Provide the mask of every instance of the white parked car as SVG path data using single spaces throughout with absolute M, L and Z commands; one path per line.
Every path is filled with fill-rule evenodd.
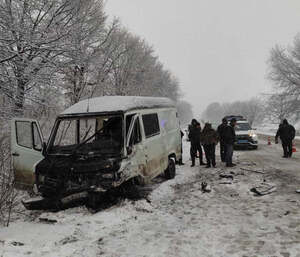
M 253 149 L 257 149 L 258 147 L 258 139 L 257 135 L 253 129 L 251 127 L 248 121 L 243 119 L 244 120 L 237 120 L 236 126 L 235 128 L 236 138 L 235 147 L 245 147 Z
M 163 172 L 168 180 L 175 177 L 175 162 L 181 158 L 181 139 L 179 122 L 175 105 L 172 101 L 166 98 L 115 96 L 105 96 L 82 101 L 67 109 L 57 117 L 48 142 L 44 143 L 41 131 L 38 122 L 34 120 L 17 118 L 12 121 L 12 134 L 11 145 L 16 187 L 29 188 L 35 187 L 44 198 L 55 200 L 71 199 L 73 195 L 92 194 L 104 192 L 117 187 L 128 181 L 137 181 L 146 183 Z

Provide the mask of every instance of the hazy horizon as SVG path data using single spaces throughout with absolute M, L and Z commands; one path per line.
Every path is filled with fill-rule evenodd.
M 106 4 L 106 12 L 110 17 L 117 16 L 130 31 L 142 37 L 153 47 L 161 62 L 179 79 L 184 96 L 183 99 L 192 104 L 195 116 L 199 116 L 210 102 L 228 102 L 249 99 L 261 93 L 268 92 L 271 84 L 267 79 L 267 63 L 271 48 L 278 44 L 285 46 L 293 43 L 294 38 L 300 30 L 300 2 L 289 0 L 285 1 L 259 0 L 246 1 L 234 0 L 221 1 L 213 0 L 203 0 L 175 1 L 168 0 L 160 1 L 132 0 L 128 1 L 120 0 L 108 0 Z

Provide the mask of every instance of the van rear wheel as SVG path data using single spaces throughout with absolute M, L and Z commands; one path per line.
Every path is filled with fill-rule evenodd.
M 166 170 L 164 172 L 165 178 L 168 179 L 173 179 L 175 177 L 176 173 L 176 168 L 174 160 L 171 157 L 168 162 L 168 166 Z

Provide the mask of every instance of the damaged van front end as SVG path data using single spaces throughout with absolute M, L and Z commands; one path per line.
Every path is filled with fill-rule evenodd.
M 36 167 L 36 182 L 39 192 L 45 197 L 62 197 L 83 191 L 92 190 L 105 191 L 123 182 L 122 173 L 120 170 L 121 163 L 124 158 L 124 136 L 123 115 L 115 113 L 85 117 L 87 116 L 73 117 L 59 117 L 57 120 L 50 138 L 45 157 Z
M 120 171 L 121 158 L 108 158 L 93 156 L 71 156 L 69 157 L 48 157 L 41 161 L 36 167 L 36 182 L 38 190 L 44 197 L 62 197 L 83 191 L 93 190 L 105 191 L 118 184 L 122 181 L 119 171 Z

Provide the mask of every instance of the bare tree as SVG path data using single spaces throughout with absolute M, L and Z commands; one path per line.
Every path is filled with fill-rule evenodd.
M 213 123 L 220 122 L 224 115 L 223 109 L 221 104 L 217 102 L 212 102 L 214 103 L 209 104 L 205 110 L 203 114 L 203 118 L 208 121 Z
M 295 115 L 296 117 L 299 112 L 300 108 L 300 34 L 295 39 L 293 45 L 289 48 L 284 48 L 279 46 L 275 46 L 271 51 L 269 62 L 270 69 L 269 74 L 269 78 L 274 84 L 274 88 L 277 93 L 272 95 L 269 100 L 270 105 L 268 109 L 270 111 L 273 107 L 276 111 L 273 116 L 277 116 L 277 119 L 281 119 L 283 114 L 287 117 Z M 278 104 L 283 106 L 277 106 Z
M 92 90 L 91 88 L 98 84 L 95 80 L 95 75 L 98 71 L 99 67 L 99 61 L 103 59 L 102 51 L 103 45 L 105 45 L 111 30 L 106 28 L 106 16 L 104 12 L 103 0 L 87 0 L 80 3 L 76 17 L 73 19 L 76 21 L 72 29 L 72 36 L 68 38 L 69 42 L 70 50 L 64 53 L 61 58 L 59 73 L 62 75 L 63 86 L 67 91 L 70 102 L 69 104 L 73 104 L 77 102 L 88 95 Z
M 264 108 L 262 102 L 259 98 L 253 98 L 246 101 L 237 101 L 230 103 L 222 103 L 224 104 L 214 103 L 210 104 L 206 109 L 204 113 L 204 118 L 210 121 L 215 122 L 220 122 L 223 117 L 229 115 L 240 115 L 247 119 L 251 127 L 254 123 L 258 124 L 263 120 L 264 116 Z
M 179 82 L 169 71 L 165 70 L 163 66 L 155 55 L 153 49 L 143 40 L 139 37 L 128 32 L 125 28 L 118 27 L 110 34 L 113 39 L 111 44 L 109 44 L 108 51 L 105 51 L 104 56 L 107 56 L 108 63 L 110 64 L 107 69 L 106 86 L 109 86 L 104 94 L 127 95 L 160 96 L 165 96 L 177 101 L 179 94 Z
M 294 116 L 297 120 L 297 112 L 295 115 L 295 106 L 297 106 L 297 101 L 295 104 L 293 97 L 289 97 L 291 95 L 282 93 L 283 94 L 277 93 L 269 96 L 269 97 L 266 104 L 265 109 L 266 114 L 270 121 L 277 123 L 279 123 L 285 118 L 290 118 Z
M 180 120 L 181 124 L 188 124 L 192 119 L 194 117 L 192 108 L 191 104 L 185 101 L 179 101 L 177 104 L 178 115 Z
M 15 113 L 22 114 L 27 94 L 37 86 L 51 84 L 51 80 L 54 74 L 56 63 L 63 53 L 70 51 L 67 40 L 71 35 L 72 29 L 76 23 L 75 17 L 82 1 L 78 0 L 73 1 L 69 0 L 51 0 L 47 1 L 39 0 L 0 0 L 0 54 L 1 62 L 0 66 L 1 82 L 1 92 L 5 94 L 12 100 Z

